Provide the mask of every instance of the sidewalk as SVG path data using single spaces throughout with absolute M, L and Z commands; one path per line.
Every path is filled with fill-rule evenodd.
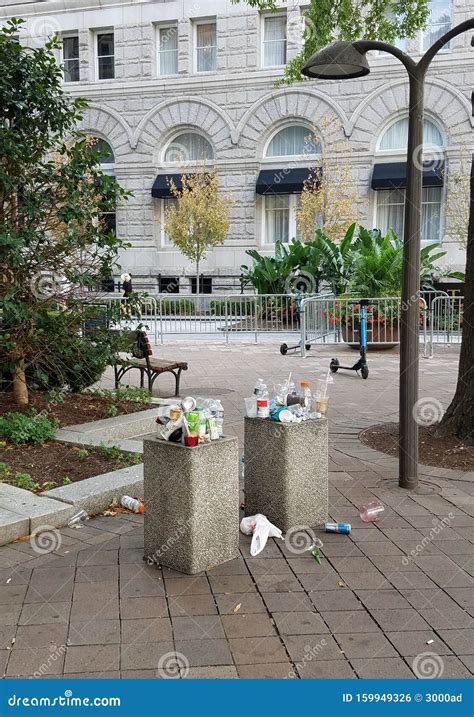
M 335 520 L 352 522 L 351 536 L 318 534 L 325 544 L 321 566 L 305 551 L 299 552 L 297 539 L 289 545 L 271 540 L 259 558 L 249 558 L 249 538 L 241 536 L 241 557 L 200 576 L 191 577 L 146 565 L 143 560 L 143 517 L 128 515 L 90 519 L 82 529 L 65 529 L 0 548 L 0 673 L 7 676 L 130 677 L 257 677 L 290 678 L 407 677 L 418 676 L 469 677 L 474 669 L 473 512 L 473 474 L 421 466 L 421 484 L 415 494 L 397 488 L 397 461 L 362 445 L 357 436 L 362 427 L 397 418 L 398 355 L 381 353 L 369 357 L 370 375 L 366 382 L 351 374 L 338 374 L 330 402 L 330 516 Z M 281 357 L 276 346 L 227 346 L 173 344 L 157 349 L 162 357 L 188 360 L 190 370 L 183 374 L 182 394 L 217 395 L 224 402 L 226 431 L 242 438 L 243 397 L 249 394 L 257 377 L 262 376 L 271 386 L 292 371 L 295 380 L 314 378 L 316 372 L 327 368 L 333 349 L 312 350 L 306 360 L 293 356 Z M 445 407 L 453 394 L 458 355 L 454 350 L 420 363 L 420 396 L 437 398 Z M 376 495 L 386 506 L 386 515 L 377 526 L 364 524 L 358 517 L 357 506 Z M 345 352 L 350 362 L 356 354 Z M 109 387 L 110 375 L 102 383 Z

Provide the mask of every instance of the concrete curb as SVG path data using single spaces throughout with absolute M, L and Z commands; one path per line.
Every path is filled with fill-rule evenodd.
M 58 487 L 45 492 L 41 497 L 58 500 L 73 506 L 76 511 L 82 509 L 91 514 L 95 514 L 104 510 L 114 501 L 118 502 L 122 496 L 126 494 L 134 497 L 143 496 L 143 463 L 96 476 L 65 486 Z

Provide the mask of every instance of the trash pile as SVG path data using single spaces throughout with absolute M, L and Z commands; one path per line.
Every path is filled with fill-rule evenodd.
M 224 409 L 220 400 L 189 397 L 182 398 L 181 402 L 170 406 L 164 414 L 158 416 L 156 420 L 158 437 L 165 440 L 176 443 L 181 443 L 189 447 L 194 447 L 201 443 L 209 443 L 214 440 L 219 440 L 223 435 Z
M 246 417 L 255 417 L 288 423 L 297 423 L 307 420 L 316 420 L 322 418 L 327 412 L 329 398 L 328 393 L 329 385 L 335 382 L 329 371 L 316 379 L 314 392 L 311 387 L 311 383 L 307 381 L 300 381 L 298 391 L 290 375 L 280 384 L 274 385 L 271 397 L 266 383 L 260 377 L 256 382 L 252 396 L 245 399 Z

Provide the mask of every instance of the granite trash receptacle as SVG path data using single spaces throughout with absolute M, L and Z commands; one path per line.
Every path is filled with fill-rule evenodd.
M 144 441 L 144 497 L 145 505 L 144 528 L 144 557 L 162 565 L 187 574 L 199 573 L 239 556 L 239 524 L 238 443 L 235 437 L 225 437 L 192 448 L 153 437 Z
M 275 525 L 285 532 L 294 527 L 314 527 L 328 521 L 328 432 L 327 419 L 309 420 L 299 423 L 286 424 L 265 419 L 245 417 L 245 515 L 263 514 Z

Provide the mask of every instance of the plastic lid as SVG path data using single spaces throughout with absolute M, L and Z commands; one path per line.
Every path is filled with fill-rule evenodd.
M 306 381 L 300 381 L 300 386 L 303 387 L 310 387 L 310 382 Z

